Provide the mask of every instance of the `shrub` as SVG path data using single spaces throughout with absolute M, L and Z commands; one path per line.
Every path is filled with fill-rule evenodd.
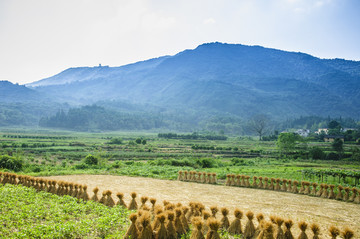
M 326 155 L 321 148 L 316 147 L 312 147 L 314 148 L 310 149 L 310 155 L 312 159 L 321 159 L 319 160 L 325 159 Z
M 142 143 L 142 139 L 140 138 L 138 138 L 134 141 L 138 144 L 141 144 Z
M 14 157 L 7 155 L 3 155 L 1 156 L 0 157 L 0 168 L 5 168 L 10 170 L 19 171 L 21 170 L 23 165 L 23 161 Z
M 120 138 L 114 138 L 110 140 L 109 144 L 118 144 L 119 145 L 123 143 L 123 140 Z
M 94 156 L 90 154 L 86 156 L 84 162 L 89 165 L 97 165 L 98 163 L 98 159 Z
M 203 159 L 198 159 L 197 162 L 198 165 L 203 168 L 213 168 L 217 166 L 215 165 L 217 165 L 215 160 L 214 159 L 206 158 L 201 158 Z

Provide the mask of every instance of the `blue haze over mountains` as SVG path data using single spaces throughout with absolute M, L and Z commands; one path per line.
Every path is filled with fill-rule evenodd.
M 196 49 L 181 52 L 173 56 L 165 56 L 119 67 L 86 67 L 70 68 L 56 75 L 27 85 L 23 92 L 20 101 L 31 101 L 35 99 L 41 104 L 39 97 L 45 101 L 51 99 L 58 108 L 91 104 L 95 103 L 114 110 L 141 111 L 145 109 L 157 112 L 178 109 L 179 111 L 212 115 L 227 115 L 245 119 L 257 114 L 266 114 L 276 120 L 283 120 L 296 117 L 310 115 L 360 118 L 360 62 L 340 59 L 320 59 L 307 54 L 283 51 L 256 46 L 248 46 L 237 44 L 209 43 L 198 46 Z M 10 88 L 2 89 L 6 83 L 2 82 L 0 89 L 2 102 L 9 102 Z

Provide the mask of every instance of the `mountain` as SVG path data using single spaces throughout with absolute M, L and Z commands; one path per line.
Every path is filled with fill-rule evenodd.
M 189 109 L 197 111 L 201 114 L 205 112 L 213 112 L 217 114 L 228 114 L 243 118 L 247 118 L 260 113 L 266 114 L 277 120 L 307 115 L 360 117 L 360 62 L 337 59 L 321 59 L 302 53 L 290 52 L 256 46 L 249 46 L 238 44 L 208 43 L 199 46 L 195 49 L 181 52 L 173 56 L 166 56 L 119 67 L 90 67 L 70 68 L 54 76 L 26 85 L 38 92 L 49 95 L 55 100 L 72 104 L 91 104 L 100 101 L 125 101 L 137 104 L 148 104 L 169 109 Z

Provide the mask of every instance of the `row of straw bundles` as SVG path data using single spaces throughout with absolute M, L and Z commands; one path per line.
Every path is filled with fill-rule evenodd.
M 167 201 L 163 201 L 164 207 L 156 205 L 156 199 L 152 198 L 150 200 L 152 207 L 148 208 L 146 204 L 148 197 L 141 197 L 141 204 L 139 208 L 136 199 L 137 193 L 131 193 L 132 199 L 128 207 L 123 200 L 123 193 L 116 193 L 119 199 L 117 203 L 111 197 L 112 192 L 109 190 L 104 191 L 100 200 L 97 195 L 99 189 L 95 187 L 93 196 L 91 199 L 111 207 L 117 205 L 123 206 L 133 210 L 139 209 L 138 216 L 130 218 L 135 222 L 139 217 L 139 221 L 135 225 L 136 230 L 129 228 L 128 234 L 132 231 L 137 232 L 138 237 L 128 236 L 132 238 L 172 238 L 179 237 L 189 231 L 189 223 L 195 221 L 194 228 L 191 238 L 202 238 L 201 234 L 209 238 L 218 238 L 217 230 L 220 228 L 227 231 L 231 234 L 243 234 L 244 238 L 274 238 L 270 236 L 276 234 L 276 238 L 294 238 L 285 236 L 291 234 L 292 221 L 285 221 L 285 232 L 281 233 L 281 225 L 284 220 L 273 217 L 269 219 L 278 226 L 277 232 L 268 224 L 262 224 L 263 217 L 262 213 L 257 216 L 259 226 L 256 229 L 252 221 L 253 217 L 253 212 L 246 212 L 248 220 L 243 231 L 241 225 L 241 219 L 243 214 L 238 208 L 234 212 L 235 219 L 230 223 L 228 218 L 229 210 L 225 208 L 221 209 L 222 217 L 220 221 L 216 221 L 216 216 L 218 209 L 216 206 L 210 207 L 211 213 L 205 210 L 205 205 L 195 202 L 190 202 L 189 207 L 183 206 L 179 203 L 175 205 Z M 88 186 L 61 181 L 50 180 L 0 172 L 0 182 L 4 184 L 8 183 L 15 184 L 21 184 L 25 186 L 32 187 L 41 192 L 41 190 L 60 195 L 68 195 L 85 200 L 90 200 L 86 190 Z M 300 223 L 301 234 L 298 238 L 307 238 L 305 231 L 307 227 L 307 223 Z M 345 229 L 342 234 L 344 238 L 348 239 L 352 238 L 354 233 L 349 229 Z M 333 226 L 330 231 L 333 238 L 336 238 L 341 232 Z M 318 238 L 319 226 L 311 226 L 314 233 L 314 238 Z M 160 224 L 167 222 L 166 233 Z M 165 216 L 157 216 L 164 211 L 168 212 Z M 149 226 L 149 217 L 153 222 L 153 227 Z M 143 211 L 144 213 L 153 216 L 142 216 Z M 201 227 L 201 233 L 197 229 Z M 280 237 L 283 233 L 285 237 Z M 172 216 L 169 212 L 173 211 Z
M 59 195 L 59 196 L 68 195 L 80 199 L 85 200 L 89 200 L 89 196 L 87 192 L 87 186 L 85 185 L 62 181 L 51 180 L 39 178 L 23 175 L 19 175 L 11 173 L 4 172 L 0 172 L 0 183 L 5 184 L 7 183 L 17 185 L 22 185 L 27 187 L 31 187 L 39 191 L 43 191 Z
M 337 186 L 337 193 L 334 192 L 335 185 L 320 184 L 318 189 L 318 184 L 304 181 L 300 182 L 296 180 L 290 180 L 277 178 L 259 177 L 254 176 L 251 185 L 249 181 L 250 176 L 242 175 L 228 174 L 225 184 L 227 186 L 250 187 L 255 188 L 272 190 L 288 192 L 301 194 L 315 196 L 332 199 L 340 200 L 349 202 L 360 203 L 360 189 L 354 188 L 345 187 L 341 186 L 342 185 Z M 298 187 L 300 184 L 300 188 Z
M 178 180 L 181 181 L 185 181 L 202 183 L 215 184 L 217 183 L 216 174 L 216 173 L 197 172 L 195 171 L 179 171 L 178 174 Z
M 213 238 L 220 238 L 219 231 L 226 231 L 231 235 L 242 235 L 242 238 L 248 239 L 259 238 L 289 239 L 294 238 L 292 231 L 293 220 L 285 220 L 279 217 L 271 216 L 269 221 L 264 221 L 264 215 L 260 213 L 256 216 L 257 222 L 257 228 L 253 221 L 254 215 L 250 210 L 246 214 L 247 221 L 243 227 L 241 221 L 244 213 L 239 209 L 234 209 L 234 214 L 235 218 L 230 222 L 228 217 L 229 211 L 227 208 L 222 208 L 220 221 L 217 217 L 218 208 L 215 206 L 210 207 L 210 211 L 206 210 L 203 204 L 196 202 L 190 202 L 188 207 L 178 203 L 176 205 L 164 200 L 163 205 L 153 205 L 153 210 L 145 207 L 137 212 L 130 215 L 131 224 L 127 231 L 125 238 L 179 238 L 188 232 L 192 228 L 190 239 Z M 300 235 L 296 238 L 304 239 L 309 238 L 307 230 L 308 225 L 305 221 L 298 224 L 300 231 Z M 320 232 L 320 227 L 316 224 L 312 224 L 310 228 L 312 232 L 312 238 L 319 238 Z M 345 228 L 341 233 L 344 239 L 349 239 L 353 238 L 354 234 L 352 230 Z M 340 234 L 340 230 L 333 226 L 329 230 L 329 235 L 334 239 Z

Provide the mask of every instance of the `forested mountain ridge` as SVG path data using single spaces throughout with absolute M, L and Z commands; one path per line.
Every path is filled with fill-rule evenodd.
M 231 114 L 246 118 L 258 113 L 264 113 L 280 120 L 280 117 L 297 117 L 301 115 L 344 116 L 359 118 L 360 106 L 360 62 L 337 59 L 320 59 L 307 54 L 283 51 L 256 46 L 248 46 L 237 44 L 209 43 L 198 46 L 196 49 L 181 52 L 173 56 L 167 56 L 118 67 L 93 67 L 71 68 L 49 78 L 28 85 L 37 91 L 46 93 L 63 102 L 82 104 L 91 104 L 101 100 L 122 100 L 141 104 L 145 103 L 167 108 L 171 107 L 199 109 Z

